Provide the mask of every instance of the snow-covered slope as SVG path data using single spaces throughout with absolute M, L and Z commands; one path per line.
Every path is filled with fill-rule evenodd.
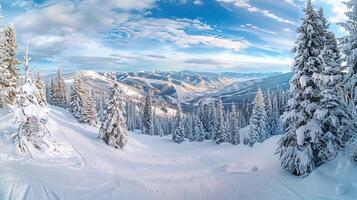
M 199 102 L 212 99 L 216 99 L 220 98 L 226 106 L 230 106 L 232 102 L 236 102 L 237 106 L 241 104 L 244 98 L 250 102 L 254 99 L 256 92 L 258 88 L 265 92 L 269 90 L 274 91 L 280 88 L 280 89 L 287 90 L 289 86 L 289 82 L 292 76 L 292 73 L 283 73 L 272 76 L 268 77 L 252 77 L 245 80 L 237 81 L 234 83 L 215 92 L 209 93 L 203 96 L 201 96 L 191 101 L 192 104 L 195 105 Z
M 336 162 L 332 162 L 317 169 L 308 177 L 304 179 L 293 176 L 280 168 L 277 158 L 274 154 L 278 137 L 274 137 L 251 148 L 241 145 L 235 146 L 228 144 L 217 145 L 212 142 L 174 144 L 169 137 L 159 137 L 140 135 L 136 133 L 130 133 L 128 146 L 122 151 L 110 147 L 98 140 L 97 135 L 98 129 L 77 123 L 67 111 L 52 106 L 49 110 L 49 121 L 51 130 L 58 141 L 68 147 L 66 156 L 30 159 L 16 156 L 14 151 L 3 151 L 11 146 L 11 139 L 3 132 L 9 125 L 7 118 L 0 118 L 0 147 L 1 151 L 0 172 L 0 199 L 138 199 L 203 199 L 248 200 L 265 199 L 272 200 L 333 199 L 357 199 L 357 175 L 355 166 L 343 164 L 336 170 Z
M 84 86 L 91 88 L 98 91 L 106 91 L 111 87 L 112 87 L 114 82 L 116 82 L 126 95 L 134 99 L 138 99 L 143 98 L 143 93 L 137 89 L 133 87 L 126 84 L 121 83 L 93 71 L 77 71 L 76 73 L 72 73 L 64 75 L 64 79 L 66 83 L 72 83 L 76 75 L 80 76 L 83 81 Z

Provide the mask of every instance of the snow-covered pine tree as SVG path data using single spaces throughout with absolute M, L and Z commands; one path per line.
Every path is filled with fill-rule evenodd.
M 341 38 L 340 43 L 341 52 L 343 53 L 343 58 L 346 63 L 346 67 L 348 72 L 344 77 L 343 84 L 343 88 L 344 100 L 348 103 L 348 107 L 352 110 L 352 113 L 356 118 L 357 114 L 357 56 L 357 0 L 349 0 L 344 2 L 349 10 L 345 14 L 348 19 L 347 21 L 339 24 L 349 33 L 347 35 Z
M 249 123 L 249 122 L 251 114 L 249 102 L 248 103 L 247 97 L 243 97 L 243 100 L 241 109 L 239 113 L 239 119 L 240 127 L 244 127 L 250 124 Z
M 37 151 L 42 154 L 45 150 L 51 152 L 57 152 L 57 143 L 54 137 L 52 136 L 47 127 L 47 114 L 43 106 L 46 106 L 45 101 L 42 95 L 38 95 L 41 93 L 43 94 L 43 83 L 39 88 L 36 81 L 35 83 L 31 78 L 29 60 L 28 53 L 28 49 L 26 50 L 24 66 L 26 77 L 26 82 L 18 88 L 17 95 L 18 111 L 15 111 L 16 115 L 16 118 L 20 120 L 20 126 L 18 132 L 15 136 L 15 140 L 17 147 L 21 153 L 29 154 L 32 156 Z
M 16 95 L 17 83 L 19 79 L 19 71 L 18 66 L 19 62 L 16 57 L 17 50 L 16 37 L 16 33 L 14 28 L 11 23 L 4 31 L 2 46 L 2 62 L 0 68 L 0 88 L 2 91 L 1 98 L 4 103 L 12 104 L 16 104 Z
M 142 133 L 148 135 L 154 135 L 153 115 L 152 108 L 152 95 L 150 91 L 148 91 L 145 98 L 145 102 L 143 114 L 142 123 Z
M 77 76 L 76 76 L 74 80 L 74 82 L 71 88 L 70 100 L 69 105 L 69 110 L 73 115 L 79 122 L 84 122 L 84 118 L 83 118 L 86 101 L 85 91 L 83 87 L 81 78 Z
M 290 82 L 290 89 L 291 97 L 288 103 L 288 107 L 283 117 L 284 129 L 284 136 L 279 140 L 277 152 L 280 157 L 281 166 L 295 175 L 301 176 L 309 174 L 316 166 L 316 157 L 318 152 L 312 147 L 318 142 L 316 136 L 322 132 L 322 125 L 318 118 L 314 117 L 316 109 L 317 109 L 321 99 L 321 91 L 319 85 L 314 81 L 313 77 L 320 73 L 322 69 L 322 65 L 318 57 L 324 45 L 324 35 L 326 31 L 321 19 L 316 11 L 313 7 L 311 0 L 308 0 L 304 13 L 301 26 L 298 29 L 299 36 L 297 41 L 293 50 L 295 54 L 295 62 L 292 70 L 294 74 Z
M 230 143 L 234 144 L 235 145 L 239 144 L 240 142 L 239 125 L 237 111 L 235 104 L 236 103 L 232 103 L 231 111 L 229 115 L 229 131 L 228 131 L 230 135 Z
M 195 141 L 196 137 L 195 132 L 193 130 L 193 115 L 191 114 L 186 114 L 186 116 L 184 118 L 184 124 L 185 134 L 185 138 L 186 138 L 191 142 Z
M 97 97 L 96 103 L 97 117 L 99 121 L 99 122 L 103 122 L 105 117 L 104 111 L 105 109 L 105 105 L 107 101 L 107 93 L 105 92 L 106 93 L 97 92 L 97 94 L 100 94 Z
M 172 138 L 174 142 L 179 143 L 183 142 L 184 140 L 185 133 L 184 126 L 183 118 L 182 113 L 181 107 L 178 103 L 178 109 L 175 118 L 174 126 L 172 132 Z
M 224 108 L 221 100 L 220 98 L 217 104 L 217 108 L 215 124 L 215 129 L 214 142 L 215 140 L 216 144 L 220 144 L 228 140 L 227 138 L 229 138 L 227 128 L 225 119 L 224 114 Z
M 35 85 L 38 91 L 36 95 L 37 100 L 40 106 L 46 106 L 47 104 L 47 102 L 45 92 L 45 85 L 42 79 L 41 78 L 40 74 L 38 73 L 35 81 Z
M 280 117 L 278 111 L 278 109 L 274 107 L 272 99 L 272 96 L 269 90 L 268 93 L 266 97 L 266 101 L 267 121 L 267 136 L 269 137 L 273 135 L 277 135 L 280 134 Z
M 67 91 L 66 86 L 62 77 L 60 68 L 58 68 L 57 71 L 57 75 L 55 79 L 54 90 L 53 89 L 52 105 L 58 106 L 63 108 L 67 108 L 67 102 L 68 100 L 67 95 Z
M 253 146 L 254 144 L 258 142 L 260 143 L 267 139 L 267 118 L 266 107 L 264 99 L 264 96 L 260 88 L 258 88 L 254 102 L 252 114 L 250 120 L 250 130 L 246 137 L 249 146 Z
M 194 137 L 195 135 L 195 140 L 193 141 L 203 142 L 205 138 L 204 139 L 205 133 L 202 122 L 201 121 L 197 113 L 195 116 L 194 114 L 193 133 Z
M 45 89 L 46 87 L 46 95 L 47 103 L 52 104 L 52 102 L 54 91 L 54 81 L 52 77 L 51 77 L 47 83 Z
M 214 107 L 212 103 L 206 104 L 205 105 L 202 101 L 199 105 L 198 110 L 198 114 L 203 125 L 205 133 L 205 139 L 210 140 L 208 139 L 212 139 L 214 132 L 214 128 L 215 114 L 216 116 Z
M 127 142 L 127 134 L 126 120 L 124 115 L 125 109 L 125 101 L 122 92 L 119 88 L 116 82 L 112 88 L 111 88 L 108 102 L 106 103 L 105 114 L 105 121 L 101 125 L 99 133 L 99 138 L 103 140 L 107 144 L 115 148 L 123 149 Z
M 322 73 L 317 76 L 314 76 L 316 82 L 318 82 L 321 90 L 322 90 L 321 95 L 322 95 L 320 107 L 314 113 L 316 119 L 320 120 L 321 126 L 322 126 L 320 134 L 316 135 L 318 142 L 313 144 L 313 148 L 316 152 L 315 165 L 318 166 L 330 160 L 336 156 L 340 150 L 344 149 L 352 136 L 356 130 L 353 122 L 352 113 L 348 110 L 347 106 L 343 100 L 340 91 L 341 83 L 342 79 L 341 62 L 340 54 L 335 36 L 332 32 L 327 32 L 325 38 L 325 46 L 318 58 L 322 61 L 323 67 Z
M 92 96 L 94 96 L 92 91 L 88 93 L 91 95 L 85 95 L 85 100 L 84 107 L 83 111 L 82 116 L 83 123 L 93 126 L 97 126 L 98 124 L 97 114 L 94 100 L 93 100 Z
M 134 103 L 133 100 L 129 99 L 126 103 L 126 112 L 127 126 L 129 131 L 134 131 L 135 127 L 136 108 Z M 98 105 L 98 102 L 97 103 Z

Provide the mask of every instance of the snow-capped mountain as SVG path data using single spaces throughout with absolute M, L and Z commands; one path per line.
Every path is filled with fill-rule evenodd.
M 118 73 L 116 74 L 117 80 L 124 83 L 134 87 L 142 91 L 146 91 L 150 90 L 154 92 L 156 96 L 160 97 L 171 103 L 184 102 L 188 101 L 202 94 L 202 93 L 218 89 L 233 83 L 233 80 L 225 77 L 218 74 L 211 73 L 207 73 L 191 72 L 184 71 L 182 72 L 140 72 Z
M 248 100 L 252 100 L 258 87 L 265 91 L 269 90 L 273 91 L 278 88 L 287 89 L 291 75 L 290 73 L 227 73 L 219 73 L 197 72 L 186 71 L 178 72 L 131 72 L 119 73 L 103 72 L 99 73 L 92 71 L 79 71 L 75 73 L 64 74 L 64 79 L 66 83 L 71 84 L 76 76 L 80 76 L 83 80 L 84 85 L 97 91 L 107 91 L 112 86 L 114 82 L 118 83 L 120 88 L 130 97 L 139 101 L 144 97 L 145 93 L 149 90 L 153 91 L 158 100 L 166 103 L 171 109 L 175 109 L 178 102 L 182 104 L 185 111 L 192 111 L 192 106 L 205 99 L 216 99 L 220 97 L 225 105 L 229 106 L 231 102 L 235 101 L 239 103 L 244 97 Z
M 197 98 L 190 102 L 190 106 L 193 106 L 202 101 L 216 100 L 220 98 L 226 107 L 230 107 L 232 102 L 234 102 L 238 105 L 240 105 L 244 99 L 250 102 L 253 100 L 259 87 L 264 92 L 271 91 L 275 91 L 278 89 L 287 90 L 289 86 L 289 81 L 292 77 L 292 73 L 280 73 L 272 76 L 264 77 L 259 76 L 255 77 L 253 76 L 245 79 L 241 79 L 228 86 L 216 91 Z

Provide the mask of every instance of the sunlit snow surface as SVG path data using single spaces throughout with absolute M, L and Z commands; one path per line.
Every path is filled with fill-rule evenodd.
M 70 113 L 60 108 L 50 107 L 49 112 L 49 123 L 51 131 L 61 145 L 62 154 L 44 156 L 32 159 L 18 155 L 11 139 L 11 133 L 15 131 L 8 118 L 7 110 L 0 110 L 0 147 L 1 151 L 0 174 L 0 199 L 141 199 L 200 199 L 249 200 L 266 199 L 270 200 L 333 199 L 357 199 L 357 170 L 354 165 L 342 161 L 339 166 L 335 160 L 317 169 L 307 178 L 294 177 L 280 167 L 277 157 L 274 153 L 279 137 L 274 137 L 261 144 L 256 145 L 252 148 L 241 145 L 235 146 L 228 144 L 217 145 L 212 142 L 174 144 L 169 137 L 161 137 L 140 135 L 136 133 L 130 133 L 128 146 L 122 151 L 109 147 L 97 139 L 97 128 L 79 124 L 72 118 Z

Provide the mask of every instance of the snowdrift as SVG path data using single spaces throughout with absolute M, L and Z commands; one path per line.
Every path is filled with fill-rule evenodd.
M 160 137 L 141 135 L 137 133 L 130 133 L 128 146 L 122 151 L 110 147 L 98 140 L 98 129 L 90 126 L 80 124 L 65 110 L 55 107 L 49 107 L 49 126 L 56 140 L 61 143 L 62 154 L 33 158 L 26 158 L 18 155 L 10 136 L 13 130 L 6 110 L 0 110 L 0 147 L 1 151 L 0 174 L 0 199 L 172 199 L 208 199 L 243 200 L 270 199 L 274 200 L 329 199 L 357 199 L 357 171 L 355 165 L 346 161 L 333 161 L 317 169 L 307 178 L 294 177 L 284 170 L 280 168 L 278 160 L 274 153 L 278 136 L 272 138 L 261 144 L 257 144 L 252 148 L 242 145 L 235 146 L 228 144 L 217 145 L 213 142 L 193 143 L 185 142 L 181 144 L 176 144 L 168 137 Z

